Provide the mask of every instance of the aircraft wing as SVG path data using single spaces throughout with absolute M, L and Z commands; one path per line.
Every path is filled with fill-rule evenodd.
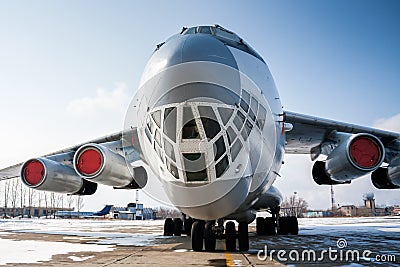
M 320 152 L 321 144 L 328 140 L 333 131 L 352 134 L 363 133 L 367 133 L 375 136 L 379 138 L 385 147 L 391 147 L 394 149 L 398 148 L 400 144 L 400 134 L 392 132 L 366 127 L 322 118 L 286 111 L 285 122 L 293 125 L 293 129 L 286 133 L 286 140 L 287 144 L 285 150 L 289 154 L 310 154 L 315 156 Z
M 124 131 L 120 131 L 115 133 L 98 138 L 70 147 L 57 151 L 41 156 L 41 158 L 45 158 L 54 159 L 57 161 L 62 161 L 66 158 L 70 158 L 66 155 L 72 155 L 79 148 L 85 144 L 91 143 L 94 144 L 99 144 L 122 140 L 123 132 Z M 20 170 L 23 164 L 23 162 L 0 170 L 0 181 L 20 177 Z
M 379 189 L 400 189 L 400 133 L 391 132 L 332 120 L 305 115 L 291 112 L 285 112 L 283 129 L 286 134 L 286 143 L 285 152 L 289 154 L 310 154 L 312 160 L 316 160 L 320 155 L 327 156 L 321 161 L 316 161 L 313 166 L 312 173 L 315 183 L 322 185 L 341 184 L 348 183 L 352 180 L 367 174 L 371 174 L 371 180 L 374 186 Z

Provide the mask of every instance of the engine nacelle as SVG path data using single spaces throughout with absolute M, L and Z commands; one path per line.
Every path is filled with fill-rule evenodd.
M 117 153 L 115 153 L 103 145 L 97 144 L 86 144 L 79 148 L 74 155 L 73 164 L 75 170 L 83 179 L 97 183 L 115 187 L 116 188 L 121 188 L 132 189 L 143 188 L 147 182 L 147 173 L 143 167 L 134 168 L 131 174 L 124 157 Z
M 316 161 L 313 166 L 312 173 L 313 178 L 316 184 L 321 185 L 331 185 L 344 184 L 348 184 L 352 182 L 350 181 L 341 182 L 333 180 L 328 176 L 328 175 L 326 171 L 326 163 L 322 161 Z
M 387 168 L 379 168 L 375 171 L 373 172 L 371 176 L 371 180 L 374 186 L 379 189 L 399 189 L 400 187 L 400 158 L 395 158 L 397 159 L 392 160 L 388 166 Z
M 352 135 L 346 139 L 328 155 L 325 166 L 326 173 L 332 180 L 340 182 L 349 181 L 374 171 L 383 163 L 385 156 L 385 151 L 382 142 L 375 136 L 363 133 L 361 134 L 356 134 Z
M 49 191 L 53 192 L 83 195 L 92 195 L 97 189 L 97 185 L 88 181 L 84 181 L 81 177 L 80 178 L 72 168 L 55 161 L 44 158 L 37 158 L 28 160 L 24 163 L 21 169 L 21 178 L 23 183 L 30 188 L 45 191 Z

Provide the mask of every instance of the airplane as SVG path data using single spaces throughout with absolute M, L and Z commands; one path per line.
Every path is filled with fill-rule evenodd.
M 55 214 L 56 217 L 63 218 L 103 218 L 104 216 L 109 214 L 111 209 L 114 206 L 112 205 L 105 205 L 102 210 L 96 212 L 80 211 L 57 211 Z
M 298 234 L 298 218 L 280 216 L 281 193 L 273 184 L 278 176 L 285 154 L 309 154 L 314 162 L 312 170 L 312 178 L 318 185 L 348 184 L 355 179 L 370 174 L 374 186 L 380 189 L 400 189 L 400 134 L 296 113 L 284 110 L 272 76 L 264 59 L 247 43 L 235 33 L 218 25 L 185 28 L 156 47 L 144 70 L 138 89 L 128 109 L 123 130 L 119 132 L 17 164 L 0 171 L 2 179 L 21 177 L 23 183 L 30 188 L 67 194 L 88 195 L 95 193 L 98 183 L 120 189 L 143 189 L 151 179 L 158 179 L 170 200 L 183 214 L 182 218 L 167 218 L 164 223 L 164 235 L 179 235 L 186 233 L 190 238 L 193 251 L 215 251 L 217 238 L 225 241 L 227 251 L 247 251 L 249 247 L 248 224 L 256 220 L 256 231 L 258 235 Z M 271 212 L 271 217 L 256 217 L 256 211 L 265 210 Z

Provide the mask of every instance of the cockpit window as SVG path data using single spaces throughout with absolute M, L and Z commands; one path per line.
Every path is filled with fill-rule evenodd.
M 195 120 L 194 117 L 191 107 L 187 107 L 183 107 L 183 121 L 184 125 L 182 131 L 182 139 L 199 139 L 200 137 L 199 131 Z
M 219 27 L 215 27 L 217 28 L 214 28 L 216 36 L 221 37 L 228 40 L 236 42 L 240 42 L 240 38 L 235 34 L 225 29 Z
M 211 140 L 212 139 L 221 131 L 221 129 L 215 114 L 213 110 L 210 106 L 199 106 L 198 108 L 201 118 L 202 123 L 206 134 L 206 137 Z
M 198 30 L 199 33 L 212 34 L 211 30 L 209 26 L 200 26 Z
M 205 154 L 203 153 L 183 153 L 183 158 L 185 169 L 187 181 L 190 182 L 208 181 L 207 171 L 205 161 Z
M 192 27 L 188 29 L 182 34 L 194 34 L 196 30 L 196 27 Z
M 213 26 L 206 26 L 192 27 L 183 31 L 182 34 L 184 35 L 202 33 L 208 34 L 213 36 L 221 41 L 226 45 L 236 48 L 252 55 L 260 60 L 265 63 L 261 56 L 254 50 L 236 34 L 218 25 Z

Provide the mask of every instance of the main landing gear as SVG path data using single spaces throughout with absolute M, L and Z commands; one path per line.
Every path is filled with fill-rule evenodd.
M 194 220 L 183 215 L 182 218 L 174 218 L 176 219 L 166 218 L 164 225 L 164 236 L 181 236 L 181 234 L 186 234 L 187 236 L 191 236 L 192 247 L 193 251 L 202 251 L 213 252 L 216 248 L 216 239 L 225 240 L 225 249 L 228 251 L 236 251 L 238 247 L 238 251 L 249 251 L 248 222 L 239 222 L 237 230 L 234 221 L 228 221 L 224 226 L 224 220 L 210 221 Z M 256 231 L 258 236 L 273 235 L 289 235 L 287 234 L 297 235 L 299 230 L 296 216 L 279 217 L 279 208 L 269 210 L 271 211 L 272 217 L 256 217 Z
M 279 216 L 279 208 L 270 210 L 272 217 L 264 217 L 266 218 L 258 217 L 256 219 L 256 231 L 258 236 L 273 235 L 289 235 L 287 234 L 297 235 L 299 230 L 298 225 L 298 219 L 294 216 L 287 216 L 283 217 Z

